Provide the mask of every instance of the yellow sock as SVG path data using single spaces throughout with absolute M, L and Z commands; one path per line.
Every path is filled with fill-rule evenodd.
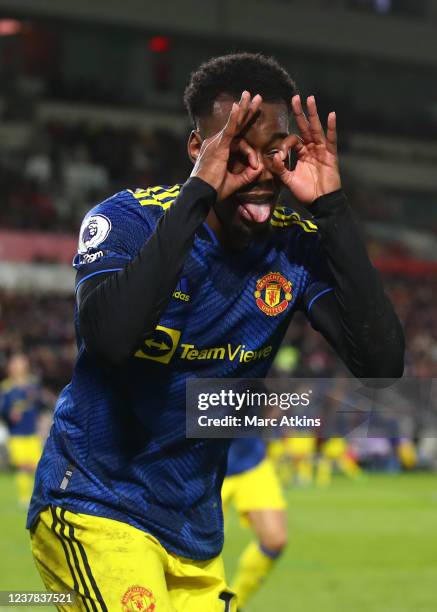
M 15 478 L 17 486 L 19 503 L 26 506 L 29 502 L 31 497 L 33 485 L 33 474 L 19 469 L 16 473 Z
M 251 542 L 245 549 L 240 557 L 237 571 L 231 588 L 237 595 L 237 604 L 239 608 L 243 607 L 249 598 L 260 587 L 261 583 L 271 569 L 275 559 L 280 553 L 274 553 L 270 554 L 266 551 L 262 550 L 257 542 Z

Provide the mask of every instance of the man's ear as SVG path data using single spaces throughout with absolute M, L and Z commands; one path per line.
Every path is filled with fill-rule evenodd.
M 192 130 L 189 136 L 187 143 L 187 149 L 188 155 L 193 164 L 195 164 L 197 160 L 202 144 L 202 138 L 197 130 Z

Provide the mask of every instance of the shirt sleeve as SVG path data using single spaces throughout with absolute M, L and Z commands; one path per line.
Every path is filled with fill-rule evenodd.
M 336 350 L 354 375 L 360 378 L 397 378 L 402 376 L 404 364 L 404 338 L 401 326 L 391 303 L 385 293 L 381 278 L 370 262 L 359 224 L 352 211 L 343 192 L 339 191 L 319 198 L 310 208 L 319 229 L 323 263 L 314 262 L 310 281 L 306 292 L 307 314 L 312 326 L 323 334 Z M 334 292 L 328 292 L 320 282 L 328 282 L 327 273 L 331 276 Z
M 313 234 L 310 240 L 307 240 L 305 247 L 306 251 L 305 265 L 308 275 L 308 280 L 301 299 L 301 308 L 308 317 L 314 304 L 319 298 L 326 294 L 334 291 L 335 282 L 326 257 L 322 251 L 318 234 Z
M 114 366 L 120 366 L 133 354 L 141 341 L 152 333 L 173 292 L 186 258 L 191 250 L 195 233 L 206 217 L 216 198 L 216 191 L 207 183 L 196 177 L 192 177 L 185 183 L 175 201 L 162 215 L 152 230 L 146 226 L 138 228 L 136 223 L 125 219 L 111 219 L 108 215 L 108 222 L 101 223 L 104 240 L 95 245 L 97 232 L 93 229 L 92 248 L 101 250 L 103 254 L 99 255 L 98 262 L 83 264 L 86 268 L 84 276 L 78 279 L 77 303 L 80 330 L 86 349 L 98 358 Z M 79 241 L 79 251 L 88 240 L 88 253 L 90 245 L 88 237 L 89 217 Z M 114 271 L 107 271 L 113 267 Z
M 132 204 L 133 196 L 127 191 L 116 195 L 95 207 L 85 217 L 80 228 L 77 253 L 74 258 L 73 265 L 77 272 L 76 279 L 76 290 L 88 279 L 104 273 L 116 272 L 121 270 L 133 259 L 140 248 L 149 237 L 152 231 L 145 218 L 133 209 Z

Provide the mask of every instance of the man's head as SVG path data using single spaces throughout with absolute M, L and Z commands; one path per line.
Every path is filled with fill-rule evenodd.
M 273 59 L 258 54 L 240 53 L 210 59 L 194 72 L 186 89 L 184 100 L 194 126 L 188 142 L 188 152 L 192 162 L 196 160 L 203 140 L 219 132 L 226 124 L 233 102 L 238 101 L 245 90 L 253 96 L 260 94 L 263 99 L 260 111 L 244 132 L 243 136 L 263 163 L 264 169 L 255 181 L 227 200 L 216 204 L 214 211 L 222 232 L 228 236 L 231 242 L 247 242 L 254 234 L 263 234 L 268 227 L 269 220 L 280 191 L 280 181 L 270 170 L 272 157 L 288 133 L 291 98 L 296 92 L 295 83 L 284 69 Z M 249 161 L 240 153 L 231 154 L 229 169 L 237 174 Z
M 8 374 L 10 378 L 15 379 L 24 379 L 29 375 L 30 371 L 30 366 L 29 361 L 26 355 L 22 353 L 14 353 L 10 358 L 7 365 Z

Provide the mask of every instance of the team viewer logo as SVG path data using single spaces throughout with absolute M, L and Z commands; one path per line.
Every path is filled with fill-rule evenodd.
M 144 587 L 135 585 L 128 589 L 121 600 L 123 612 L 153 612 L 156 608 L 156 601 L 152 591 Z
M 135 357 L 156 361 L 161 363 L 168 364 L 173 356 L 175 352 L 181 335 L 180 331 L 169 328 L 159 325 L 157 325 L 152 336 L 144 341 L 144 345 L 135 353 Z
M 288 307 L 289 303 L 292 299 L 292 285 L 280 272 L 271 272 L 257 281 L 254 294 L 257 306 L 268 316 L 276 316 L 284 311 Z
M 80 234 L 78 250 L 80 254 L 85 253 L 90 249 L 93 249 L 103 242 L 107 237 L 111 230 L 111 222 L 105 215 L 97 214 L 85 218 L 80 229 Z

